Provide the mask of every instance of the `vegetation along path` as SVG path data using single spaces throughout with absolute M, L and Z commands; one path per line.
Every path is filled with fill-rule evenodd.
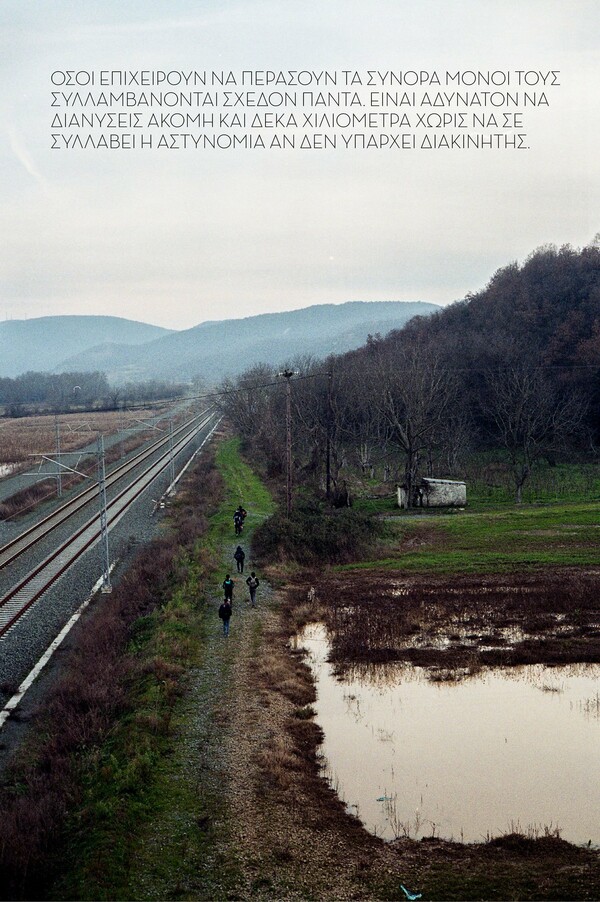
M 319 729 L 310 721 L 314 691 L 307 668 L 289 650 L 287 629 L 282 622 L 281 601 L 263 577 L 255 610 L 249 606 L 245 584 L 246 574 L 254 565 L 251 558 L 243 576 L 237 576 L 230 635 L 225 639 L 216 613 L 222 597 L 220 582 L 233 561 L 233 549 L 241 540 L 248 550 L 252 530 L 274 508 L 265 490 L 238 455 L 235 443 L 224 443 L 216 457 L 228 490 L 220 510 L 213 520 L 210 537 L 224 562 L 207 592 L 207 617 L 202 659 L 193 671 L 179 711 L 172 752 L 162 776 L 161 811 L 143 828 L 122 894 L 138 899 L 200 898 L 205 899 L 250 898 L 280 899 L 381 897 L 380 886 L 399 873 L 397 855 L 366 834 L 355 820 L 347 818 L 340 803 L 317 774 L 315 752 Z M 242 540 L 233 537 L 231 513 L 240 501 L 249 512 Z
M 245 580 L 251 569 L 249 543 L 254 527 L 271 513 L 274 506 L 267 492 L 240 457 L 235 442 L 225 442 L 218 448 L 217 463 L 225 482 L 225 496 L 218 512 L 212 519 L 208 541 L 213 546 L 219 566 L 199 600 L 206 604 L 205 632 L 201 659 L 191 672 L 187 690 L 179 710 L 172 754 L 163 776 L 165 803 L 158 817 L 145 826 L 129 879 L 129 891 L 134 898 L 230 898 L 245 890 L 246 879 L 239 840 L 241 817 L 245 811 L 251 824 L 252 810 L 248 811 L 247 789 L 251 780 L 248 747 L 252 742 L 258 701 L 250 680 L 258 664 L 265 624 L 270 620 L 273 601 L 271 586 L 261 579 L 257 608 L 251 609 Z M 225 638 L 217 612 L 223 597 L 221 584 L 227 572 L 236 580 L 230 636 Z M 242 537 L 234 536 L 232 513 L 241 502 L 249 512 Z M 237 574 L 233 554 L 238 543 L 246 550 L 245 573 Z

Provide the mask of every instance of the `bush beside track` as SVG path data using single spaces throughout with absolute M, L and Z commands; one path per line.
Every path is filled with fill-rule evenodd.
M 216 507 L 223 487 L 210 453 L 200 459 L 193 482 L 188 483 L 185 500 L 173 508 L 173 531 L 144 547 L 111 596 L 102 596 L 77 629 L 69 659 L 28 742 L 2 780 L 0 803 L 3 815 L 0 831 L 0 897 L 6 899 L 46 897 L 50 883 L 59 875 L 64 841 L 75 847 L 85 845 L 92 824 L 101 831 L 107 825 L 104 841 L 111 847 L 114 868 L 126 867 L 126 835 L 141 815 L 153 807 L 147 778 L 158 764 L 168 739 L 170 717 L 183 687 L 186 667 L 197 653 L 202 617 L 198 610 L 198 586 L 215 565 L 209 548 L 191 554 L 199 537 L 207 530 L 208 518 Z M 69 812 L 81 805 L 78 824 L 69 819 Z M 104 845 L 96 831 L 95 842 Z

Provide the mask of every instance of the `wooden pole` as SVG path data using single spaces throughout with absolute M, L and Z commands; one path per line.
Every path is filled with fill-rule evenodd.
M 287 502 L 286 507 L 288 518 L 291 514 L 292 508 L 292 446 L 291 423 L 291 379 L 292 373 L 287 371 L 283 374 L 286 379 L 286 492 Z

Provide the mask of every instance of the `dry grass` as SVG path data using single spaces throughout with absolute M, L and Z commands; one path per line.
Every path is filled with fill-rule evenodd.
M 16 493 L 0 503 L 0 520 L 8 520 L 23 515 L 45 501 L 56 497 L 56 489 L 54 480 L 44 480 L 33 485 Z
M 449 671 L 475 672 L 480 666 L 497 665 L 506 666 L 529 663 L 568 663 L 600 661 L 600 573 L 562 569 L 521 575 L 476 577 L 456 577 L 450 582 L 442 578 L 408 577 L 388 571 L 323 578 L 318 587 L 323 616 L 332 637 L 332 660 L 342 669 L 354 663 L 405 661 L 435 669 L 432 673 L 435 679 L 447 679 Z
M 288 790 L 294 782 L 294 771 L 298 770 L 300 763 L 298 758 L 293 749 L 290 739 L 284 735 L 279 735 L 270 740 L 268 746 L 259 753 L 259 762 L 265 781 L 280 790 Z
M 44 454 L 52 454 L 56 447 L 55 419 L 59 422 L 61 451 L 65 452 L 77 450 L 95 441 L 98 433 L 108 436 L 125 429 L 135 429 L 140 427 L 139 420 L 153 417 L 160 411 L 167 411 L 163 404 L 135 412 L 102 411 L 61 414 L 56 418 L 52 415 L 2 419 L 0 431 L 0 464 L 28 463 L 31 456 L 38 456 Z M 143 432 L 143 440 L 147 440 L 149 432 Z
M 308 671 L 300 656 L 292 654 L 285 644 L 278 648 L 274 648 L 271 657 L 265 661 L 260 669 L 260 678 L 262 687 L 281 693 L 296 706 L 305 706 L 314 701 L 314 688 Z
M 15 424 L 16 431 L 9 429 L 5 435 L 5 426 L 0 432 L 0 462 L 17 463 L 13 474 L 35 469 L 39 465 L 34 456 L 46 453 L 51 457 L 55 446 L 54 417 L 33 417 L 6 421 L 7 424 Z M 75 427 L 83 420 L 73 421 L 67 430 L 63 429 L 63 420 L 72 415 L 61 415 L 61 452 L 76 451 L 95 442 L 98 431 L 108 436 L 137 425 L 133 419 L 114 412 L 91 414 L 92 419 L 86 421 L 91 429 L 79 430 Z M 0 520 L 13 519 L 24 515 L 45 501 L 56 498 L 56 480 L 51 477 L 36 482 L 10 496 L 0 503 Z M 155 437 L 154 431 L 141 430 L 123 439 L 105 452 L 105 462 L 108 466 Z M 83 473 L 94 475 L 97 466 L 95 457 L 90 456 L 80 461 L 71 460 L 67 463 Z M 61 488 L 65 491 L 83 482 L 83 477 L 63 471 Z M 186 520 L 185 527 L 189 534 L 202 529 L 204 525 L 199 516 L 193 523 Z M 18 425 L 31 420 L 41 422 L 31 425 L 31 433 L 18 431 Z M 28 447 L 46 448 L 39 451 L 26 451 Z M 3 460 L 4 455 L 11 460 Z
M 178 679 L 184 673 L 184 669 L 181 665 L 177 664 L 172 661 L 166 660 L 160 656 L 156 656 L 144 664 L 143 673 L 149 673 L 155 676 L 157 680 L 162 682 L 168 679 Z M 183 656 L 185 651 L 180 643 L 179 656 Z
M 176 659 L 179 652 L 184 653 L 188 637 L 174 637 L 168 660 L 160 653 L 144 661 L 129 650 L 139 625 L 169 597 L 173 572 L 181 551 L 175 533 L 146 545 L 110 596 L 102 597 L 102 604 L 94 607 L 72 634 L 72 650 L 36 724 L 35 735 L 5 776 L 0 792 L 0 899 L 45 898 L 53 852 L 67 812 L 82 799 L 81 769 L 83 760 L 92 761 L 120 717 L 127 714 L 139 729 L 130 732 L 139 744 L 128 750 L 131 790 L 148 782 L 150 736 L 164 737 L 168 732 L 173 707 L 181 692 L 185 670 Z M 140 687 L 150 684 L 149 694 L 156 702 L 154 710 L 136 708 Z M 210 460 L 201 459 L 200 471 L 210 467 Z M 213 496 L 203 496 L 204 505 L 214 504 Z M 184 522 L 185 506 L 175 514 Z M 154 616 L 163 623 L 164 611 Z M 165 643 L 171 637 L 164 633 Z

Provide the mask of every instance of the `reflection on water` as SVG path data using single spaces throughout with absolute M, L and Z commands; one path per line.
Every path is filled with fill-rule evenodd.
M 575 665 L 549 668 L 542 665 L 482 671 L 461 681 L 430 681 L 424 669 L 402 664 L 360 666 L 338 680 L 326 660 L 329 649 L 324 626 L 312 624 L 304 630 L 298 642 L 307 652 L 317 685 L 317 720 L 325 734 L 322 750 L 329 779 L 352 810 L 371 832 L 390 840 L 397 836 L 438 836 L 472 843 L 515 830 L 534 836 L 559 827 L 561 836 L 572 842 L 600 844 L 600 782 L 596 777 L 600 752 L 600 665 Z

